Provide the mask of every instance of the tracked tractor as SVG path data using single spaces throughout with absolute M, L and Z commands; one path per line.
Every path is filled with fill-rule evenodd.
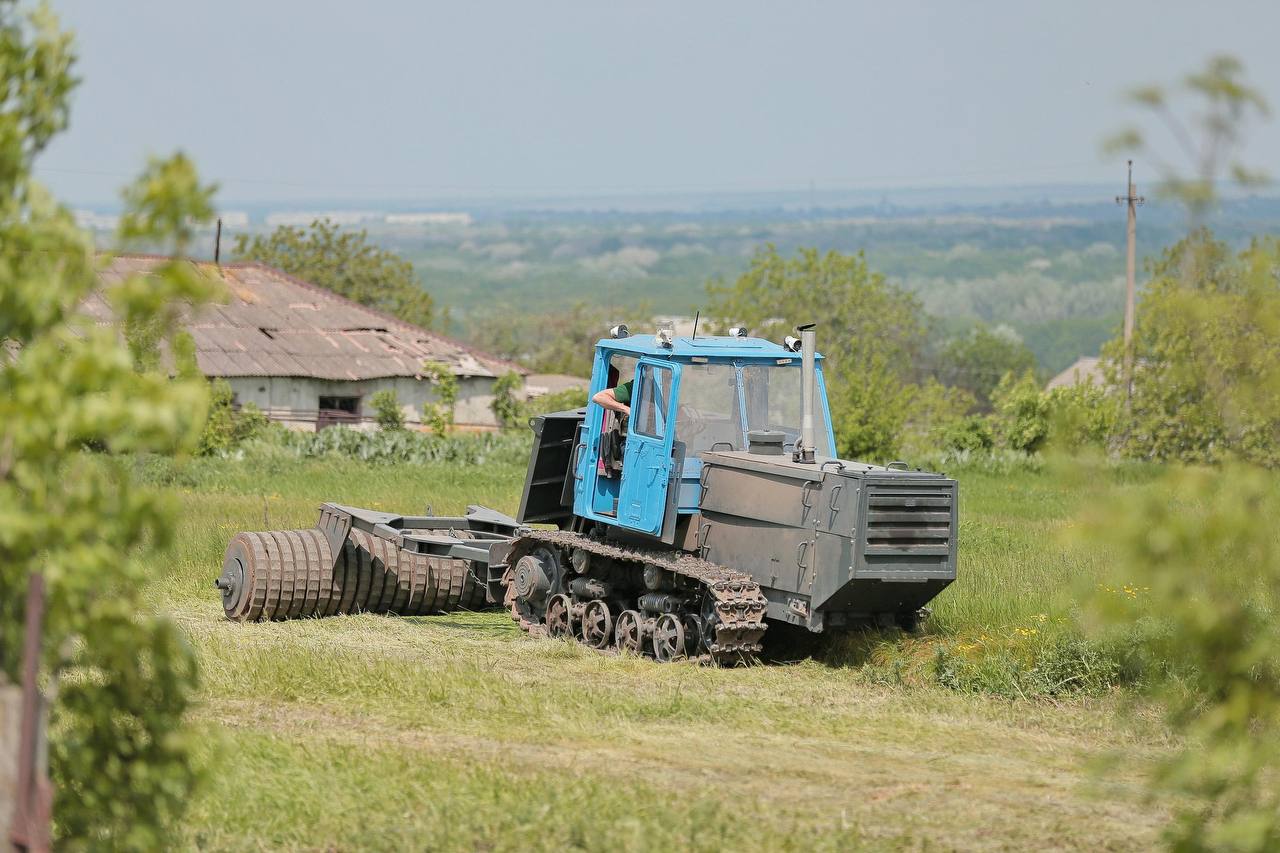
M 532 451 L 517 518 L 476 505 L 457 517 L 397 515 L 326 502 L 314 529 L 239 534 L 229 544 L 217 586 L 228 619 L 251 621 L 368 612 L 417 615 L 501 605 L 530 634 L 575 638 L 596 649 L 617 649 L 666 661 L 690 657 L 719 664 L 749 661 L 759 655 L 771 625 L 793 626 L 785 631 L 823 632 L 873 624 L 914 628 L 926 604 L 956 578 L 957 483 L 939 474 L 837 459 L 822 367 L 811 326 L 779 343 L 749 336 L 739 329 L 722 336 L 677 336 L 669 329 L 637 336 L 618 326 L 595 349 L 590 395 L 629 383 L 629 417 L 597 404 L 532 419 Z

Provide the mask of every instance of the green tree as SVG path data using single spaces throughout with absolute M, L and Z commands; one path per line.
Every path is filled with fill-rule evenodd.
M 1036 365 L 1035 356 L 1016 333 L 1005 327 L 992 329 L 980 324 L 967 334 L 949 340 L 937 356 L 936 372 L 938 379 L 948 386 L 965 390 L 971 394 L 980 410 L 990 411 L 992 393 L 999 382 L 1009 372 L 1020 376 L 1030 371 L 1034 372 Z
M 77 310 L 98 281 L 92 241 L 75 227 L 73 216 L 31 178 L 32 161 L 66 124 L 74 58 L 71 42 L 45 7 L 24 15 L 11 0 L 0 0 L 0 62 L 5 88 L 0 104 L 0 336 L 9 355 L 0 362 L 0 671 L 16 677 L 26 588 L 34 571 L 45 574 L 49 594 L 43 641 L 42 678 L 56 688 L 50 735 L 51 771 L 58 794 L 54 806 L 56 841 L 65 848 L 162 848 L 170 822 L 182 812 L 196 778 L 189 757 L 191 738 L 183 724 L 195 683 L 197 662 L 178 629 L 144 601 L 142 555 L 172 539 L 169 503 L 132 483 L 126 454 L 141 451 L 181 453 L 195 448 L 209 395 L 204 380 L 135 369 L 135 353 L 113 330 L 97 327 Z M 120 238 L 184 251 L 194 223 L 209 219 L 212 188 L 201 185 L 189 160 L 181 155 L 153 162 L 126 193 Z M 178 260 L 159 265 L 148 278 L 134 277 L 107 287 L 104 293 L 126 329 L 152 329 L 156 340 L 167 338 L 178 310 L 210 297 L 214 286 L 192 265 Z
M 1280 239 L 1258 240 L 1237 255 L 1202 229 L 1164 252 L 1151 268 L 1152 276 L 1138 308 L 1134 344 L 1137 361 L 1129 410 L 1122 420 L 1118 443 L 1123 453 L 1149 459 L 1212 463 L 1232 454 L 1269 466 L 1280 464 L 1280 283 L 1274 273 L 1280 266 Z M 1117 363 L 1122 353 L 1122 343 L 1114 340 L 1106 349 L 1111 382 L 1119 382 Z
M 405 426 L 405 418 L 403 408 L 397 395 L 393 389 L 385 389 L 374 394 L 369 401 L 374 411 L 375 420 L 381 429 L 394 431 L 403 430 Z
M 317 220 L 307 230 L 290 226 L 281 226 L 268 235 L 238 235 L 235 248 L 236 257 L 264 263 L 374 309 L 393 315 L 406 322 L 430 329 L 436 320 L 433 300 L 421 284 L 411 264 L 395 253 L 371 244 L 365 231 L 345 232 L 329 220 Z
M 610 309 L 592 306 L 584 302 L 577 302 L 569 310 L 551 313 L 519 313 L 483 323 L 470 336 L 480 348 L 506 359 L 517 362 L 536 372 L 589 377 L 596 342 L 608 336 L 610 327 L 624 322 L 635 329 L 652 315 L 645 304 L 641 303 L 620 314 Z
M 845 457 L 883 459 L 896 454 L 913 394 L 913 369 L 926 337 L 919 304 L 914 297 L 869 269 L 864 255 L 802 249 L 790 259 L 780 255 L 772 244 L 757 251 L 748 270 L 732 284 L 713 282 L 707 286 L 711 304 L 708 314 L 719 326 L 746 325 L 754 334 L 780 341 L 797 323 L 818 322 L 819 348 L 827 359 L 823 365 L 839 451 Z

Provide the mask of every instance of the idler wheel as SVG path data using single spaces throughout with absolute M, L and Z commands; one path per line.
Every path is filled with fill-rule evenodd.
M 661 615 L 655 624 L 652 642 L 654 657 L 660 662 L 665 663 L 684 658 L 686 654 L 686 633 L 682 621 L 674 614 L 667 613 Z
M 642 618 L 639 612 L 634 610 L 626 610 L 619 614 L 616 621 L 614 632 L 615 644 L 619 650 L 638 655 L 642 653 Z
M 570 612 L 570 600 L 568 596 L 563 594 L 559 594 L 552 597 L 548 603 L 546 613 L 546 623 L 548 634 L 553 637 L 567 637 L 572 635 L 572 628 Z
M 535 604 L 540 603 L 552 588 L 553 578 L 554 560 L 543 553 L 534 553 L 521 557 L 516 564 L 513 578 L 516 594 L 520 599 Z
M 583 640 L 587 645 L 597 649 L 603 649 L 607 647 L 613 638 L 613 620 L 607 603 L 599 599 L 594 599 L 585 606 L 581 622 L 581 629 Z

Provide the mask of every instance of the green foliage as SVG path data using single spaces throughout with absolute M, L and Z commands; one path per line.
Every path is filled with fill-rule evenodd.
M 312 223 L 309 231 L 291 226 L 281 226 L 269 235 L 238 235 L 234 253 L 240 258 L 262 262 L 367 306 L 395 316 L 406 322 L 429 329 L 436 320 L 433 299 L 423 288 L 411 264 L 396 254 L 370 243 L 366 232 L 342 232 L 337 225 L 327 220 L 319 220 Z
M 905 404 L 907 414 L 897 444 L 900 453 L 913 458 L 936 447 L 940 435 L 949 432 L 959 423 L 967 420 L 966 415 L 973 407 L 974 399 L 966 390 L 946 387 L 935 379 L 931 378 L 921 385 L 908 387 L 909 395 Z
M 234 395 L 228 383 L 220 378 L 210 382 L 210 400 L 208 414 L 197 445 L 197 453 L 202 456 L 223 454 L 261 433 L 270 422 L 255 404 L 249 403 L 237 408 L 234 402 Z
M 493 410 L 504 428 L 524 428 L 531 418 L 544 414 L 580 408 L 587 404 L 586 388 L 572 388 L 523 400 L 517 399 L 513 391 L 523 387 L 523 379 L 514 372 L 501 376 L 495 384 Z
M 422 375 L 435 385 L 436 400 L 423 403 L 423 421 L 434 434 L 441 436 L 447 434 L 454 423 L 456 403 L 459 391 L 458 381 L 450 365 L 440 362 L 425 362 L 421 369 Z
M 994 390 L 992 396 L 1003 442 L 1011 449 L 1024 452 L 1036 452 L 1042 447 L 1049 436 L 1050 428 L 1050 407 L 1047 395 L 1043 394 L 1033 374 L 1029 372 L 1019 376 L 1011 373 L 1004 376 Z
M 956 419 L 943 425 L 937 433 L 937 444 L 944 450 L 957 452 L 980 453 L 994 449 L 995 439 L 989 418 L 979 415 L 972 415 Z
M 548 313 L 521 312 L 499 316 L 487 315 L 472 335 L 479 347 L 500 357 L 517 362 L 536 372 L 585 376 L 591 373 L 595 343 L 608 335 L 608 330 L 619 323 L 626 323 L 636 330 L 652 316 L 644 300 L 635 299 L 624 312 L 578 301 L 565 310 Z
M 1136 362 L 1130 410 L 1121 422 L 1120 449 L 1126 454 L 1148 459 L 1214 463 L 1232 454 L 1268 466 L 1280 465 L 1280 284 L 1274 272 L 1280 262 L 1280 240 L 1259 240 L 1234 257 L 1226 246 L 1200 230 L 1166 252 L 1152 268 L 1152 279 L 1140 304 L 1134 342 Z M 1117 365 L 1122 356 L 1122 342 L 1109 344 L 1111 382 L 1121 382 Z
M 1153 670 L 1177 675 L 1151 682 L 1151 690 L 1186 745 L 1162 764 L 1151 784 L 1186 795 L 1177 821 L 1167 831 L 1173 849 L 1261 851 L 1280 848 L 1280 793 L 1274 773 L 1280 761 L 1280 547 L 1270 521 L 1280 512 L 1280 494 L 1273 476 L 1237 465 L 1219 470 L 1193 469 L 1172 472 L 1161 488 L 1103 506 L 1082 535 L 1090 542 L 1102 541 L 1116 553 L 1114 581 L 1093 593 L 1089 612 L 1091 629 L 1102 637 L 1157 617 L 1168 630 L 1147 633 L 1139 649 Z
M 499 424 L 504 428 L 510 428 L 519 424 L 522 402 L 517 398 L 516 392 L 522 390 L 524 383 L 522 377 L 514 371 L 510 371 L 497 378 L 493 387 L 493 400 L 491 407 Z
M 1091 383 L 1080 383 L 1075 385 L 1059 387 L 1045 393 L 1050 416 L 1050 443 L 1059 449 L 1074 452 L 1089 448 L 1101 449 L 1107 447 L 1116 433 L 1121 415 L 1121 403 L 1119 395 L 1113 390 Z
M 374 411 L 375 420 L 382 430 L 403 430 L 405 426 L 405 418 L 404 411 L 396 392 L 392 389 L 385 389 L 374 394 L 370 399 L 370 404 Z
M 188 759 L 190 739 L 182 723 L 195 683 L 195 660 L 173 627 L 144 603 L 142 557 L 172 542 L 169 502 L 133 483 L 120 455 L 140 451 L 184 454 L 195 447 L 207 407 L 206 383 L 186 375 L 172 379 L 137 357 L 147 346 L 132 347 L 77 313 L 81 301 L 97 284 L 92 244 L 74 225 L 73 217 L 31 178 L 32 160 L 66 122 L 73 56 L 69 40 L 45 8 L 26 18 L 9 2 L 0 2 L 0 60 L 6 95 L 0 102 L 0 338 L 11 355 L 0 363 L 0 670 L 13 679 L 18 669 L 25 591 L 32 573 L 44 573 L 49 593 L 43 645 L 43 678 L 57 689 L 50 734 L 51 770 L 56 785 L 55 830 L 60 848 L 164 848 L 169 823 L 183 811 L 196 778 Z M 127 190 L 121 237 L 127 241 L 143 239 L 181 253 L 192 224 L 208 217 L 212 189 L 200 184 L 188 160 L 153 160 L 137 184 Z M 179 307 L 210 297 L 213 285 L 188 263 L 159 264 L 144 281 L 140 276 L 107 287 L 104 293 L 126 330 L 148 329 L 146 345 L 167 338 Z
M 430 434 L 409 430 L 368 432 L 341 427 L 332 427 L 316 432 L 303 432 L 273 426 L 233 451 L 221 455 L 248 459 L 269 469 L 273 462 L 316 458 L 347 459 L 381 465 L 418 464 L 444 462 L 467 466 L 496 462 L 524 468 L 527 464 L 530 450 L 527 431 L 446 435 Z
M 527 422 L 529 418 L 545 414 L 583 408 L 587 403 L 587 388 L 571 388 L 529 399 L 520 406 L 520 423 Z
M 1036 357 L 1012 329 L 1001 327 L 993 329 L 981 324 L 966 335 L 950 339 L 938 355 L 936 373 L 939 379 L 948 386 L 963 389 L 971 394 L 980 410 L 988 411 L 992 408 L 991 395 L 1001 379 L 1010 372 L 1020 375 L 1036 370 Z
M 771 244 L 754 254 L 750 268 L 731 285 L 713 281 L 707 288 L 712 301 L 708 314 L 722 326 L 744 324 L 757 335 L 779 341 L 799 322 L 819 323 L 819 347 L 828 360 L 823 363 L 839 452 L 846 458 L 884 459 L 895 454 L 912 395 L 909 371 L 923 345 L 925 332 L 918 301 L 869 269 L 864 254 L 848 255 L 802 248 L 794 257 L 784 259 Z

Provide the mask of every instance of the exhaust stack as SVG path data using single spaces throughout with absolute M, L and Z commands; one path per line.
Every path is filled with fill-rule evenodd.
M 816 339 L 815 324 L 811 323 L 799 326 L 802 355 L 802 405 L 801 436 L 794 453 L 794 461 L 804 463 L 814 463 L 816 443 L 814 431 L 813 410 L 816 392 Z

